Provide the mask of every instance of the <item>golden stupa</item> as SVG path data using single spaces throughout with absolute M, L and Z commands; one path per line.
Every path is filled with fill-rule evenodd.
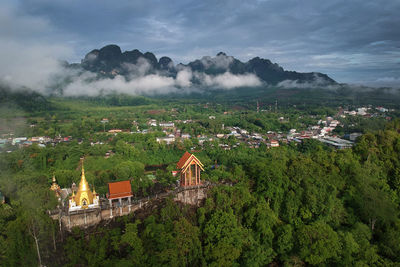
M 83 161 L 82 163 L 82 167 L 81 178 L 78 189 L 75 195 L 74 191 L 70 199 L 70 209 L 75 207 L 79 207 L 82 209 L 87 209 L 90 205 L 95 204 L 93 205 L 98 205 L 98 197 L 95 191 L 92 192 L 89 187 L 89 185 L 85 177 L 84 167 L 83 166 Z
M 51 184 L 50 190 L 54 191 L 55 192 L 57 197 L 60 197 L 60 192 L 61 188 L 60 187 L 56 182 L 56 179 L 54 174 L 52 180 L 52 186 Z

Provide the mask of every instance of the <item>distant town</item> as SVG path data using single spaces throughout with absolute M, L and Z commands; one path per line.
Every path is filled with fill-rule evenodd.
M 262 144 L 269 148 L 278 147 L 283 144 L 287 144 L 293 142 L 300 143 L 305 139 L 313 139 L 318 140 L 330 146 L 340 149 L 349 148 L 353 146 L 354 142 L 363 133 L 359 132 L 350 132 L 340 136 L 335 131 L 336 127 L 344 127 L 342 120 L 347 117 L 358 116 L 365 118 L 383 117 L 390 122 L 391 117 L 385 115 L 390 109 L 379 106 L 377 107 L 360 107 L 354 110 L 345 110 L 339 107 L 336 115 L 332 117 L 329 116 L 319 120 L 315 125 L 306 125 L 306 130 L 291 129 L 287 132 L 282 132 L 268 131 L 265 133 L 249 132 L 251 131 L 235 126 L 221 124 L 221 132 L 214 135 L 200 135 L 194 136 L 184 132 L 175 125 L 184 123 L 188 125 L 196 121 L 191 119 L 184 120 L 162 121 L 158 121 L 155 119 L 148 119 L 146 129 L 140 129 L 136 121 L 132 122 L 137 131 L 133 131 L 124 129 L 110 129 L 105 132 L 111 135 L 117 135 L 118 133 L 141 134 L 153 133 L 157 129 L 161 129 L 165 136 L 155 137 L 155 140 L 160 144 L 170 145 L 176 142 L 181 142 L 186 139 L 195 140 L 198 146 L 192 147 L 193 150 L 202 149 L 204 142 L 210 142 L 217 141 L 217 145 L 225 150 L 231 150 L 242 144 L 252 148 L 259 148 Z M 13 133 L 3 134 L 0 140 L 0 148 L 4 148 L 7 144 L 11 145 L 10 149 L 25 147 L 36 144 L 40 147 L 44 147 L 48 145 L 54 146 L 60 143 L 66 143 L 74 140 L 74 136 L 57 136 L 53 138 L 46 136 L 25 137 L 21 136 L 15 137 Z M 104 118 L 98 123 L 105 124 L 110 123 L 108 118 Z M 98 140 L 98 142 L 91 142 L 91 145 L 100 145 L 105 143 Z M 286 118 L 282 116 L 278 118 L 280 122 L 285 122 Z M 208 120 L 215 120 L 216 116 L 210 115 Z M 82 143 L 83 139 L 77 139 L 78 143 Z M 30 128 L 37 127 L 33 123 Z M 104 156 L 110 156 L 111 151 Z M 232 144 L 232 140 L 238 141 Z M 316 116 L 310 115 L 311 119 Z M 13 150 L 6 150 L 7 153 Z M 264 109 L 259 112 L 265 112 Z

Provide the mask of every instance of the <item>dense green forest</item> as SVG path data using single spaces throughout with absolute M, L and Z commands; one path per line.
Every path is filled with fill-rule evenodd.
M 14 137 L 46 136 L 53 138 L 69 136 L 69 141 L 41 147 L 37 144 L 19 148 L 8 143 L 0 148 L 0 192 L 6 196 L 6 204 L 0 204 L 0 266 L 37 266 L 39 262 L 46 266 L 265 266 L 341 265 L 346 266 L 398 266 L 400 261 L 400 126 L 398 106 L 391 100 L 381 102 L 387 107 L 397 108 L 389 112 L 368 117 L 358 116 L 342 118 L 337 116 L 339 105 L 350 110 L 356 109 L 358 103 L 366 103 L 373 98 L 360 98 L 348 92 L 321 92 L 308 100 L 308 92 L 300 92 L 292 97 L 293 91 L 273 90 L 262 94 L 265 100 L 233 94 L 230 99 L 216 93 L 214 100 L 205 96 L 197 98 L 166 98 L 131 97 L 120 95 L 79 98 L 44 97 L 31 93 L 3 91 L 2 99 L 1 134 L 14 133 Z M 132 179 L 132 188 L 137 199 L 174 188 L 176 181 L 171 172 L 185 151 L 192 151 L 206 166 L 201 178 L 215 184 L 200 207 L 180 204 L 170 199 L 155 201 L 147 208 L 88 229 L 60 230 L 59 223 L 49 217 L 48 212 L 58 205 L 55 195 L 49 188 L 53 174 L 62 188 L 79 182 L 81 157 L 85 158 L 86 179 L 103 198 L 106 194 L 108 182 Z M 220 140 L 205 141 L 200 147 L 197 137 L 168 145 L 156 142 L 156 137 L 166 136 L 161 127 L 150 127 L 147 122 L 152 118 L 160 122 L 175 121 L 175 127 L 194 136 L 213 136 L 230 132 L 221 125 L 238 127 L 266 135 L 270 131 L 287 133 L 291 129 L 305 130 L 328 116 L 338 118 L 342 124 L 334 130 L 339 135 L 352 132 L 364 133 L 352 149 L 336 150 L 316 140 L 305 140 L 301 143 L 293 142 L 269 149 L 262 143 L 259 148 L 251 148 L 233 136 Z M 126 131 L 115 135 L 106 132 L 117 128 Z M 224 151 L 221 143 L 228 143 L 233 149 Z M 255 112 L 257 100 L 263 111 Z M 147 174 L 154 173 L 156 181 Z M 101 123 L 102 118 L 107 118 L 107 123 Z M 143 134 L 139 130 L 150 130 Z
M 0 262 L 2 266 L 32 266 L 38 263 L 36 243 L 40 250 L 41 260 L 49 266 L 200 266 L 204 265 L 221 266 L 241 265 L 246 266 L 263 266 L 270 264 L 302 265 L 389 266 L 398 264 L 400 260 L 400 229 L 399 210 L 400 184 L 399 180 L 400 160 L 400 122 L 396 121 L 386 126 L 386 130 L 365 134 L 358 142 L 354 149 L 335 151 L 315 141 L 309 141 L 297 146 L 284 146 L 274 149 L 250 149 L 243 147 L 229 151 L 210 147 L 197 155 L 208 166 L 204 178 L 214 181 L 230 181 L 231 185 L 215 186 L 203 205 L 199 209 L 181 205 L 169 200 L 159 204 L 153 210 L 118 219 L 109 225 L 85 230 L 76 229 L 70 233 L 59 233 L 58 224 L 47 216 L 46 211 L 56 205 L 55 198 L 49 190 L 49 173 L 55 170 L 62 186 L 68 185 L 70 177 L 77 177 L 76 165 L 81 155 L 88 155 L 87 166 L 89 176 L 95 184 L 118 178 L 118 167 L 112 168 L 116 159 L 123 164 L 139 162 L 127 168 L 137 177 L 141 177 L 146 157 L 135 157 L 135 151 L 128 151 L 115 143 L 115 159 L 99 161 L 91 147 L 64 147 L 64 153 L 32 147 L 0 155 L 1 173 L 0 188 L 10 199 L 9 203 L 0 206 Z M 142 151 L 150 158 L 153 153 L 167 162 L 177 160 L 183 151 L 178 148 L 165 148 L 160 147 Z M 215 160 L 221 165 L 216 169 L 209 168 Z M 108 176 L 102 181 L 97 178 L 103 175 Z M 138 188 L 148 186 L 141 183 Z

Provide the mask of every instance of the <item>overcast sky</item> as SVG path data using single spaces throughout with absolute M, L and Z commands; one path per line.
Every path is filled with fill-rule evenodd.
M 38 66 L 27 67 L 31 61 L 42 60 L 47 68 L 52 68 L 53 58 L 66 60 L 70 62 L 79 62 L 88 51 L 111 43 L 119 45 L 123 51 L 137 48 L 143 52 L 151 51 L 159 58 L 165 55 L 171 57 L 175 63 L 185 63 L 206 55 L 214 55 L 221 50 L 244 61 L 256 56 L 267 58 L 289 70 L 305 72 L 314 71 L 326 73 L 339 82 L 354 83 L 377 86 L 381 85 L 400 86 L 400 0 L 394 0 L 288 0 L 230 1 L 216 0 L 175 1 L 90 0 L 2 0 L 0 6 L 0 60 L 7 63 L 0 64 L 0 68 L 7 68 L 11 61 L 16 70 L 19 64 L 28 71 L 38 72 Z

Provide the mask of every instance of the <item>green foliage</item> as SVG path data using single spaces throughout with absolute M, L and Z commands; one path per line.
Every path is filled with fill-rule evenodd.
M 121 244 L 127 244 L 129 247 L 129 262 L 135 266 L 138 266 L 143 263 L 146 262 L 146 255 L 143 246 L 142 241 L 138 235 L 138 231 L 137 227 L 140 222 L 141 221 L 137 221 L 134 223 L 130 223 L 126 224 L 125 229 L 125 233 L 122 235 L 121 240 Z
M 156 143 L 155 138 L 166 135 L 160 129 L 147 126 L 147 120 L 151 118 L 163 121 L 192 119 L 192 123 L 177 123 L 184 132 L 192 135 L 221 133 L 221 124 L 241 127 L 263 133 L 269 130 L 285 131 L 293 127 L 302 129 L 303 125 L 317 121 L 320 116 L 333 115 L 334 109 L 318 106 L 286 107 L 287 114 L 276 112 L 233 111 L 226 105 L 209 104 L 207 108 L 197 100 L 192 103 L 157 99 L 144 100 L 143 105 L 130 99 L 132 106 L 126 106 L 123 98 L 115 96 L 102 103 L 100 99 L 50 99 L 51 103 L 57 104 L 59 110 L 30 119 L 37 126 L 29 130 L 30 136 L 44 134 L 55 135 L 73 135 L 72 141 L 42 148 L 35 145 L 0 154 L 0 190 L 7 198 L 7 203 L 0 206 L 0 266 L 38 266 L 39 254 L 43 264 L 49 266 L 240 266 L 294 265 L 395 266 L 400 262 L 399 232 L 400 178 L 400 122 L 395 120 L 384 128 L 377 122 L 380 131 L 363 134 L 353 149 L 335 151 L 313 140 L 297 145 L 290 145 L 269 149 L 264 146 L 254 150 L 242 144 L 230 150 L 224 150 L 219 147 L 220 142 L 235 145 L 237 140 L 232 137 L 218 141 L 206 141 L 201 148 L 197 139 L 169 145 Z M 74 229 L 71 233 L 59 233 L 57 222 L 50 219 L 47 212 L 59 204 L 49 189 L 53 173 L 61 187 L 69 187 L 73 182 L 78 183 L 80 175 L 80 157 L 85 156 L 85 170 L 88 181 L 102 195 L 106 194 L 108 182 L 130 179 L 137 198 L 149 195 L 157 189 L 161 191 L 171 190 L 177 180 L 171 174 L 182 154 L 194 146 L 196 156 L 206 165 L 201 178 L 217 184 L 207 193 L 208 197 L 200 207 L 185 206 L 167 199 L 107 225 L 85 230 Z M 113 128 L 137 131 L 135 125 L 151 130 L 148 134 L 126 132 L 115 135 L 103 132 Z M 101 118 L 108 118 L 110 123 L 102 124 Z M 209 114 L 216 115 L 216 119 L 208 119 Z M 286 118 L 283 122 L 278 121 L 279 116 Z M 228 109 L 232 114 L 221 114 Z M 362 119 L 359 123 L 367 127 Z
M 114 174 L 117 178 L 119 180 L 138 179 L 142 177 L 144 173 L 144 165 L 139 162 L 126 161 L 119 163 L 114 169 Z
M 232 212 L 216 211 L 211 217 L 204 227 L 204 233 L 205 237 L 204 242 L 205 243 L 204 250 L 204 254 L 206 259 L 211 266 L 230 266 L 234 264 L 235 260 L 239 258 L 242 250 L 243 243 L 246 242 L 246 231 L 238 224 L 236 219 Z
M 341 244 L 338 235 L 330 226 L 323 222 L 318 221 L 310 225 L 304 225 L 299 228 L 297 235 L 299 251 L 300 256 L 305 259 L 307 263 L 315 265 L 324 263 L 325 262 L 329 262 L 330 259 L 338 257 L 341 249 Z

